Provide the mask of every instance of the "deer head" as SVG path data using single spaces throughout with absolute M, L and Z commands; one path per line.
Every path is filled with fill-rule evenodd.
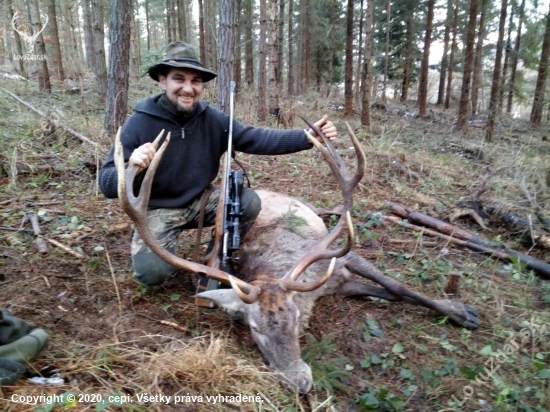
M 25 43 L 26 47 L 26 54 L 33 54 L 34 45 L 38 37 L 44 30 L 49 20 L 49 18 L 47 14 L 41 11 L 40 14 L 40 21 L 45 20 L 41 28 L 37 29 L 31 24 L 32 30 L 32 34 L 28 34 L 27 31 L 28 22 L 20 22 L 16 27 L 19 12 L 15 13 L 11 21 L 13 29 L 18 33 L 21 38 Z M 24 26 L 24 30 L 20 29 Z
M 115 161 L 118 172 L 119 197 L 122 207 L 134 222 L 142 238 L 152 251 L 172 265 L 184 270 L 202 274 L 231 286 L 231 288 L 202 292 L 200 296 L 213 301 L 220 306 L 230 311 L 243 313 L 250 327 L 252 336 L 271 366 L 283 372 L 282 381 L 301 392 L 308 392 L 312 384 L 311 368 L 301 360 L 299 342 L 301 308 L 297 303 L 297 296 L 304 296 L 321 288 L 330 277 L 336 265 L 336 258 L 348 253 L 354 241 L 353 227 L 350 215 L 353 203 L 353 191 L 363 175 L 365 166 L 365 156 L 351 128 L 347 126 L 358 155 L 357 173 L 349 178 L 347 168 L 330 141 L 313 125 L 308 122 L 318 135 L 323 137 L 326 148 L 308 133 L 309 140 L 321 151 L 337 179 L 344 197 L 344 213 L 332 231 L 329 234 L 321 220 L 308 209 L 321 223 L 323 233 L 313 241 L 313 245 L 307 253 L 285 273 L 267 273 L 256 277 L 249 283 L 214 268 L 182 259 L 165 250 L 153 236 L 148 226 L 146 211 L 154 175 L 163 154 L 169 143 L 170 135 L 168 135 L 154 157 L 144 177 L 138 196 L 134 196 L 133 181 L 138 172 L 138 168 L 125 169 L 122 146 L 120 139 L 120 129 L 117 135 L 115 146 Z M 331 263 L 325 273 L 321 270 L 319 275 L 305 281 L 299 281 L 300 276 L 313 264 L 323 265 L 323 259 L 331 259 Z M 347 241 L 341 247 L 331 248 L 332 244 L 341 236 L 347 226 L 348 230 Z M 242 249 L 254 242 L 252 229 L 243 240 Z M 152 143 L 157 147 L 164 134 L 163 130 Z

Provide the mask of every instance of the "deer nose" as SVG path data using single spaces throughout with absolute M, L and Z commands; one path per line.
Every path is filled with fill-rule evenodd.
M 287 369 L 284 374 L 284 378 L 281 382 L 290 389 L 294 391 L 297 389 L 301 393 L 308 393 L 311 389 L 313 380 L 312 376 L 311 367 L 301 360 L 293 364 L 291 368 Z

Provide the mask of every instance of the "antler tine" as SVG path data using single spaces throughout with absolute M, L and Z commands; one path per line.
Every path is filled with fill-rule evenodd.
M 354 231 L 350 211 L 348 211 L 342 215 L 338 223 L 333 229 L 315 248 L 310 251 L 299 261 L 297 265 L 282 278 L 282 282 L 296 281 L 301 274 L 312 264 L 320 260 L 329 258 L 340 257 L 348 253 L 353 245 L 354 241 Z M 329 249 L 329 247 L 338 237 L 343 231 L 345 226 L 347 226 L 348 232 L 348 236 L 346 244 L 337 249 Z
M 115 145 L 115 163 L 118 174 L 118 194 L 121 206 L 134 222 L 142 238 L 148 247 L 163 260 L 177 268 L 197 273 L 203 273 L 208 277 L 232 286 L 237 287 L 236 291 L 246 304 L 256 300 L 260 292 L 258 287 L 236 278 L 230 279 L 230 275 L 220 270 L 180 258 L 167 251 L 154 236 L 148 224 L 147 213 L 147 208 L 154 176 L 164 152 L 168 145 L 170 138 L 170 132 L 155 154 L 153 159 L 147 170 L 138 196 L 134 196 L 133 183 L 139 169 L 137 165 L 127 170 L 125 166 L 123 148 L 121 141 L 121 130 L 119 129 L 116 136 Z M 153 143 L 157 147 L 164 133 L 163 129 Z
M 280 284 L 282 288 L 288 291 L 305 292 L 309 292 L 317 289 L 320 287 L 329 279 L 333 272 L 335 265 L 336 261 L 336 257 L 333 257 L 330 264 L 324 277 L 315 282 L 305 283 L 292 280 L 286 279 L 281 280 Z

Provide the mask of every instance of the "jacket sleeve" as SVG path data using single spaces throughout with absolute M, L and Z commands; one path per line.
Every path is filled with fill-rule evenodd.
M 312 148 L 313 145 L 308 141 L 304 131 L 300 129 L 285 130 L 258 128 L 246 126 L 235 120 L 234 119 L 233 126 L 234 145 L 235 150 L 250 154 L 267 155 L 276 155 L 292 153 Z
M 100 169 L 99 174 L 99 186 L 103 194 L 108 198 L 118 198 L 118 179 L 116 167 L 114 161 L 114 144 L 110 150 L 106 160 Z M 121 134 L 121 140 L 123 147 L 124 159 L 127 164 L 129 158 L 135 149 L 141 145 L 140 134 L 138 124 L 138 114 L 133 114 L 122 127 Z M 141 180 L 139 175 L 135 180 Z

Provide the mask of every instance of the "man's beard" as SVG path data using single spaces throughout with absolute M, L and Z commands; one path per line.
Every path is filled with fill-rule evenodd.
M 176 97 L 176 101 L 174 101 L 169 97 L 167 95 L 169 101 L 177 112 L 182 115 L 182 116 L 187 117 L 191 116 L 195 111 L 196 107 L 198 106 L 198 102 L 193 102 L 192 106 L 188 109 L 183 107 L 179 105 L 179 104 Z

